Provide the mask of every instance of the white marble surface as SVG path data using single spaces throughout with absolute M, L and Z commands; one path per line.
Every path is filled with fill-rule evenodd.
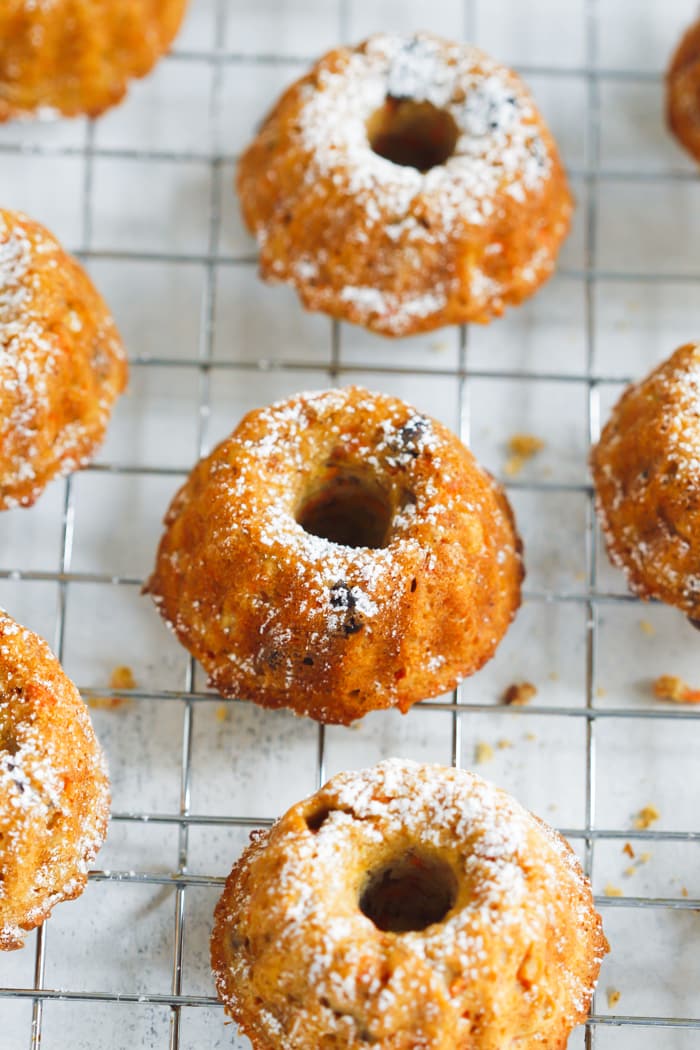
M 175 52 L 123 104 L 95 125 L 89 229 L 84 228 L 85 121 L 0 127 L 0 202 L 47 222 L 73 250 L 91 249 L 87 265 L 116 314 L 135 365 L 98 462 L 130 468 L 129 474 L 87 470 L 72 481 L 75 528 L 71 572 L 126 577 L 125 585 L 71 581 L 66 590 L 63 661 L 85 694 L 106 687 L 114 665 L 128 663 L 142 692 L 183 692 L 188 682 L 188 656 L 169 635 L 136 583 L 149 572 L 167 501 L 200 451 L 229 432 L 245 410 L 294 391 L 328 385 L 332 327 L 326 318 L 303 313 L 290 290 L 262 286 L 251 262 L 255 247 L 242 229 L 232 188 L 235 156 L 281 88 L 344 32 L 351 41 L 380 28 L 429 28 L 460 39 L 468 32 L 496 57 L 522 67 L 562 147 L 580 207 L 557 276 L 529 303 L 488 327 L 469 330 L 466 361 L 477 374 L 465 387 L 472 449 L 495 474 L 503 474 L 508 435 L 522 430 L 545 438 L 546 448 L 524 470 L 510 490 L 526 545 L 529 593 L 586 593 L 586 289 L 583 277 L 588 192 L 583 175 L 595 144 L 589 140 L 586 13 L 597 8 L 601 178 L 593 187 L 596 264 L 608 274 L 592 290 L 593 368 L 608 381 L 600 387 L 603 417 L 628 376 L 638 375 L 698 331 L 700 182 L 663 127 L 660 74 L 681 28 L 696 12 L 689 0 L 472 0 L 346 0 L 226 0 L 225 50 L 220 80 L 209 60 L 215 37 L 216 0 L 194 0 Z M 527 600 L 495 659 L 460 690 L 463 702 L 493 705 L 495 710 L 462 714 L 460 763 L 471 766 L 478 741 L 492 744 L 495 757 L 479 771 L 508 788 L 547 820 L 566 829 L 583 828 L 586 803 L 586 721 L 557 712 L 582 709 L 586 699 L 586 605 Z M 47 926 L 46 986 L 75 992 L 170 993 L 174 944 L 175 891 L 168 886 L 92 881 L 81 900 L 58 908 Z M 197 703 L 192 724 L 191 812 L 201 815 L 272 818 L 317 785 L 318 728 L 310 722 L 233 703 L 222 720 L 219 700 Z M 595 722 L 595 824 L 602 829 L 629 829 L 635 812 L 651 801 L 661 813 L 658 829 L 698 831 L 699 722 L 604 719 Z M 603 970 L 596 1013 L 700 1016 L 700 917 L 696 912 L 607 907 L 603 914 L 613 950 Z M 613 602 L 599 606 L 596 707 L 651 710 L 650 682 L 661 673 L 683 674 L 698 685 L 697 636 L 672 609 Z M 174 814 L 179 810 L 184 703 L 176 697 L 134 700 L 118 710 L 95 710 L 94 722 L 110 758 L 115 812 Z M 341 376 L 407 398 L 457 429 L 459 334 L 455 329 L 392 343 L 341 325 Z M 166 1005 L 48 1002 L 44 1011 L 42 1050 L 153 1050 L 169 1046 L 170 1011 Z M 395 754 L 448 763 L 452 752 L 453 716 L 425 705 L 406 716 L 380 712 L 353 729 L 329 728 L 325 734 L 326 773 Z M 640 897 L 700 897 L 697 842 L 653 843 L 650 860 L 629 878 L 621 839 L 596 844 L 592 876 L 597 894 L 609 883 Z M 0 568 L 52 575 L 59 569 L 64 483 L 58 482 L 29 510 L 0 517 Z M 116 820 L 98 862 L 101 869 L 164 874 L 178 869 L 178 826 Z M 207 947 L 216 887 L 187 889 L 182 992 L 211 997 Z M 0 603 L 54 643 L 59 587 L 50 579 L 0 579 Z M 187 868 L 198 875 L 223 877 L 245 843 L 247 830 L 203 824 L 190 830 Z M 595 1050 L 692 1050 L 700 1042 L 699 1032 L 600 1026 L 595 1032 Z M 215 1005 L 181 1010 L 181 1050 L 246 1047 Z M 28 1050 L 32 1005 L 0 998 L 1 1050 Z M 522 678 L 536 683 L 542 713 L 510 713 L 495 706 L 505 686 Z M 32 986 L 35 935 L 22 952 L 0 957 L 0 987 Z M 213 292 L 213 361 L 235 366 L 211 370 L 209 414 L 199 413 L 203 391 L 194 361 L 207 350 L 207 305 Z M 622 596 L 625 582 L 598 553 L 598 589 Z M 568 375 L 570 382 L 503 377 L 512 372 Z M 221 225 L 213 244 L 209 224 L 211 200 L 220 201 Z M 618 1006 L 608 1009 L 606 990 L 620 990 Z M 583 1031 L 571 1037 L 570 1050 L 584 1050 Z M 544 482 L 552 488 L 543 494 L 527 486 Z

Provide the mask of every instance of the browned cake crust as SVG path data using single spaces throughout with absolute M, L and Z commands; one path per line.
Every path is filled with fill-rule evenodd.
M 56 903 L 78 897 L 85 887 L 88 869 L 105 837 L 109 812 L 109 787 L 104 760 L 86 709 L 76 689 L 44 641 L 0 611 L 0 951 L 21 948 L 26 932 L 43 923 Z
M 629 387 L 615 406 L 591 457 L 598 511 L 612 561 L 625 570 L 630 588 L 643 599 L 656 598 L 681 609 L 693 620 L 700 619 L 700 346 L 694 343 L 683 346 L 642 381 Z
M 126 384 L 127 368 L 124 349 L 110 314 L 85 272 L 46 229 L 19 213 L 0 210 L 0 510 L 33 503 L 49 480 L 56 475 L 68 473 L 85 464 L 103 438 L 113 403 Z
M 267 832 L 258 832 L 233 869 L 217 907 L 210 951 L 217 987 L 226 1009 L 258 1050 L 364 1050 L 369 1045 L 388 1050 L 564 1050 L 570 1030 L 585 1019 L 601 963 L 608 947 L 588 883 L 572 850 L 560 836 L 505 793 L 467 771 L 391 760 L 369 770 L 338 774 L 315 795 L 293 807 Z
M 181 641 L 207 670 L 211 682 L 222 694 L 273 707 L 288 707 L 324 722 L 348 723 L 377 708 L 396 706 L 405 711 L 417 700 L 442 693 L 489 660 L 519 606 L 522 571 L 520 544 L 506 496 L 450 430 L 397 399 L 353 387 L 297 396 L 246 416 L 231 436 L 197 465 L 169 508 L 154 573 L 146 587 Z
M 560 245 L 569 230 L 572 200 L 554 141 L 521 79 L 476 49 L 423 33 L 411 36 L 380 34 L 354 48 L 342 47 L 326 55 L 281 97 L 239 163 L 237 183 L 244 219 L 260 244 L 260 274 L 266 279 L 294 284 L 305 307 L 365 326 L 386 336 L 403 336 L 457 322 L 486 322 L 533 293 L 551 274 Z
M 0 5 L 0 121 L 35 115 L 96 116 L 122 99 L 130 79 L 146 75 L 168 48 L 180 26 L 188 0 L 24 0 L 4 0 Z
M 696 160 L 700 160 L 700 20 L 698 20 L 684 34 L 674 54 L 666 76 L 666 111 L 668 124 L 672 132 L 682 145 Z

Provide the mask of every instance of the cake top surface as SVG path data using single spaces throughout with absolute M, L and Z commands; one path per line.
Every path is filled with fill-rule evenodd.
M 474 47 L 450 43 L 427 33 L 414 35 L 378 34 L 356 49 L 337 68 L 321 65 L 317 79 L 305 87 L 298 135 L 309 154 L 308 182 L 321 175 L 344 181 L 344 192 L 357 196 L 367 195 L 367 205 L 388 218 L 388 228 L 398 239 L 404 222 L 415 222 L 410 205 L 419 193 L 432 198 L 446 230 L 459 221 L 482 226 L 494 212 L 496 196 L 503 193 L 518 201 L 543 184 L 552 166 L 539 115 L 520 78 Z M 371 150 L 366 123 L 390 99 L 426 102 L 452 116 L 459 133 L 451 157 L 426 171 L 393 162 Z

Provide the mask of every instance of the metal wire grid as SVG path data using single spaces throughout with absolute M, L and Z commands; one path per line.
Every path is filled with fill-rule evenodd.
M 220 253 L 221 171 L 235 159 L 215 145 L 210 153 L 97 148 L 92 124 L 87 124 L 84 146 L 0 146 L 0 153 L 21 153 L 45 157 L 74 155 L 84 159 L 81 256 L 85 259 L 197 263 L 205 268 L 204 306 L 197 357 L 186 359 L 136 357 L 131 363 L 137 368 L 191 368 L 199 383 L 197 451 L 201 456 L 207 444 L 212 372 L 232 369 L 253 375 L 259 370 L 318 371 L 318 363 L 301 360 L 232 362 L 214 359 L 216 277 L 219 267 L 254 265 L 255 258 Z M 583 180 L 585 221 L 584 269 L 562 268 L 559 275 L 584 281 L 586 366 L 584 375 L 514 369 L 503 371 L 469 368 L 469 329 L 460 328 L 457 367 L 452 370 L 343 363 L 340 325 L 331 322 L 327 373 L 332 382 L 342 373 L 452 377 L 455 382 L 460 437 L 468 443 L 470 431 L 470 379 L 584 384 L 587 391 L 587 428 L 589 444 L 596 441 L 599 433 L 599 387 L 620 378 L 595 373 L 595 288 L 598 281 L 654 282 L 661 274 L 604 271 L 597 266 L 596 241 L 598 190 L 604 180 L 645 181 L 662 177 L 638 171 L 604 170 L 600 162 L 600 80 L 658 81 L 658 77 L 643 70 L 600 69 L 597 60 L 599 31 L 598 0 L 586 0 L 586 63 L 584 68 L 518 66 L 523 75 L 583 77 L 586 85 L 587 160 L 583 170 L 569 170 Z M 44 1002 L 60 999 L 99 1003 L 147 1003 L 170 1008 L 169 1050 L 180 1048 L 181 1008 L 217 1005 L 215 997 L 182 994 L 187 892 L 190 886 L 219 886 L 223 878 L 188 873 L 189 830 L 193 827 L 254 827 L 270 825 L 270 819 L 233 815 L 225 816 L 191 812 L 192 736 L 196 705 L 212 701 L 212 694 L 196 690 L 194 661 L 189 662 L 186 692 L 133 690 L 131 699 L 181 704 L 183 709 L 179 807 L 177 813 L 115 812 L 112 821 L 176 826 L 178 830 L 178 871 L 171 874 L 97 870 L 89 873 L 92 881 L 164 885 L 175 888 L 174 930 L 171 990 L 169 994 L 89 992 L 49 988 L 44 983 L 50 920 L 37 932 L 33 984 L 27 988 L 0 987 L 0 998 L 32 1001 L 30 1050 L 40 1050 Z M 181 164 L 205 160 L 211 172 L 207 250 L 203 253 L 99 251 L 92 248 L 94 158 L 99 157 L 149 161 L 166 160 Z M 585 818 L 583 827 L 561 828 L 566 836 L 583 844 L 586 871 L 593 876 L 596 844 L 606 840 L 700 843 L 700 831 L 637 831 L 596 827 L 596 724 L 602 719 L 700 721 L 700 711 L 594 707 L 601 606 L 636 601 L 632 597 L 598 589 L 595 516 L 591 486 L 584 484 L 510 480 L 508 488 L 538 492 L 577 492 L 586 496 L 585 593 L 527 589 L 524 596 L 529 603 L 582 604 L 586 612 L 585 707 L 535 705 L 498 709 L 505 717 L 563 717 L 585 721 Z M 66 635 L 66 600 L 71 583 L 138 587 L 140 577 L 71 570 L 75 519 L 74 485 L 70 476 L 64 483 L 60 557 L 56 572 L 0 568 L 0 579 L 54 582 L 58 590 L 55 649 L 62 660 Z M 244 61 L 266 65 L 309 60 L 270 53 L 253 55 L 226 51 L 224 43 L 231 7 L 226 0 L 216 0 L 216 39 L 211 50 L 177 50 L 166 60 L 183 64 L 205 61 L 213 68 L 209 104 L 213 127 L 220 108 L 224 66 Z M 700 1030 L 700 1017 L 607 1015 L 596 1012 L 595 1003 L 585 1031 L 585 1046 L 592 1050 L 599 1026 Z M 422 711 L 451 712 L 451 762 L 461 760 L 463 719 L 469 714 L 494 712 L 493 705 L 466 701 L 458 689 L 449 701 L 417 705 Z M 596 899 L 602 908 L 698 910 L 700 900 L 647 896 Z M 87 470 L 122 475 L 181 475 L 181 469 L 135 466 L 123 462 L 97 462 Z M 326 778 L 326 740 L 324 726 L 318 726 L 316 777 L 319 786 Z M 349 0 L 340 0 L 338 33 L 341 40 L 347 39 Z M 472 0 L 464 0 L 464 37 L 472 40 L 474 24 Z M 686 274 L 663 273 L 664 283 L 692 281 Z M 678 172 L 662 178 L 681 181 L 696 178 L 695 174 Z M 110 698 L 115 690 L 89 690 L 95 695 Z

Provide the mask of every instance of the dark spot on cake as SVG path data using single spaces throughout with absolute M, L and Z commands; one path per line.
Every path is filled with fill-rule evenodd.
M 269 651 L 266 657 L 266 661 L 269 667 L 273 670 L 279 668 L 283 660 L 283 654 L 279 649 L 274 649 Z
M 488 122 L 489 129 L 493 131 L 498 130 L 502 123 L 506 111 L 506 107 L 515 108 L 517 103 L 515 96 L 511 95 L 497 102 L 495 100 L 490 102 Z
M 333 609 L 344 609 L 351 610 L 355 608 L 357 603 L 356 598 L 351 589 L 345 581 L 338 581 L 330 588 L 330 604 Z
M 346 619 L 342 627 L 343 633 L 347 636 L 355 634 L 362 630 L 364 626 L 364 622 L 361 616 L 351 613 Z
M 362 614 L 356 611 L 357 599 L 352 589 L 343 581 L 338 581 L 330 588 L 330 605 L 332 609 L 346 612 L 345 618 L 340 628 L 341 633 L 347 637 L 357 633 L 364 628 L 364 619 Z
M 410 589 L 411 593 L 415 592 L 417 588 L 417 579 L 414 577 L 411 582 Z
M 430 422 L 425 416 L 415 415 L 397 431 L 397 445 L 401 451 L 405 452 L 415 458 L 420 454 L 422 441 L 426 434 L 430 429 Z
M 307 666 L 312 666 L 314 665 L 314 661 L 312 657 L 311 656 L 307 656 L 303 658 L 302 663 Z

